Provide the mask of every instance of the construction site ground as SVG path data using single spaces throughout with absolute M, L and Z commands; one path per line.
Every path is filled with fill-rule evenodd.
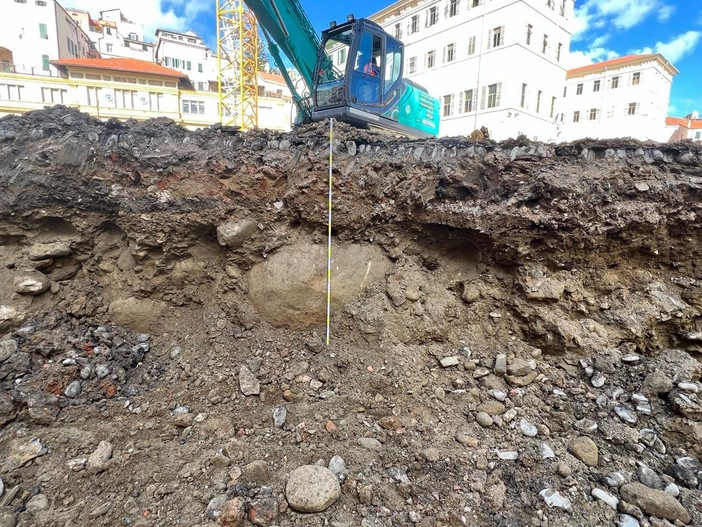
M 238 133 L 215 127 L 189 133 L 171 121 L 103 122 L 68 108 L 56 107 L 0 120 L 0 526 L 147 526 L 454 527 L 639 526 L 702 525 L 702 249 L 702 144 L 645 144 L 629 140 L 589 141 L 550 146 L 519 139 L 501 143 L 464 137 L 418 140 L 381 135 L 337 124 L 334 142 L 331 342 L 325 345 L 329 124 L 308 125 L 289 133 L 262 131 Z

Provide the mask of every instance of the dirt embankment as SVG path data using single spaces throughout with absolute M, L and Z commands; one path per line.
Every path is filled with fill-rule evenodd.
M 338 526 L 463 525 L 658 525 L 700 522 L 702 412 L 699 356 L 702 351 L 702 204 L 702 146 L 692 143 L 661 145 L 622 141 L 545 145 L 522 142 L 474 142 L 468 139 L 399 140 L 338 125 L 334 145 L 334 238 L 332 346 L 324 346 L 328 131 L 323 123 L 288 134 L 262 132 L 231 134 L 214 129 L 188 133 L 168 121 L 104 123 L 63 107 L 0 120 L 0 390 L 0 525 L 334 525 Z M 332 484 L 311 469 L 307 483 L 294 469 L 318 463 L 333 470 Z M 298 494 L 308 486 L 323 503 L 311 504 Z

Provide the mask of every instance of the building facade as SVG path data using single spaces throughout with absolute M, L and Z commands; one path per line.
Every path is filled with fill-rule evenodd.
M 524 135 L 531 139 L 545 141 L 557 140 L 561 131 L 561 106 L 574 12 L 574 0 L 400 0 L 372 16 L 387 32 L 403 41 L 405 48 L 404 76 L 422 85 L 441 102 L 441 136 L 466 135 L 475 129 L 486 125 L 491 137 L 499 140 Z
M 94 49 L 99 52 L 100 56 L 106 58 L 115 57 L 134 58 L 142 60 L 153 61 L 154 55 L 154 43 L 145 41 L 144 26 L 131 21 L 118 9 L 105 10 L 100 12 L 100 18 L 96 20 L 91 18 L 89 12 L 73 9 L 66 9 L 70 16 L 79 23 L 81 27 L 88 35 L 93 43 Z
M 51 64 L 51 60 L 62 58 L 78 58 L 91 56 L 91 44 L 88 35 L 74 19 L 54 0 L 2 0 L 2 16 L 0 16 L 0 70 L 39 75 L 56 75 L 57 71 Z
M 669 141 L 673 142 L 685 140 L 690 140 L 702 142 L 702 119 L 700 119 L 698 112 L 693 112 L 682 118 L 672 117 L 666 117 L 666 129 L 669 136 Z
M 156 30 L 157 42 L 155 46 L 155 61 L 164 66 L 178 70 L 188 75 L 196 89 L 200 91 L 217 91 L 217 61 L 211 50 L 207 48 L 202 38 L 191 31 L 183 33 L 161 29 Z
M 564 125 L 561 140 L 568 141 L 585 137 L 598 139 L 621 137 L 629 137 L 641 140 L 668 141 L 670 134 L 666 129 L 666 118 L 673 78 L 679 71 L 660 54 L 647 54 L 622 57 L 574 69 L 568 71 L 564 95 Z
M 0 117 L 11 114 L 18 114 L 58 104 L 74 107 L 102 119 L 114 118 L 143 120 L 156 117 L 167 117 L 190 129 L 209 126 L 220 121 L 219 110 L 219 99 L 217 93 L 196 91 L 187 76 L 181 72 L 150 62 L 124 58 L 100 59 L 85 58 L 81 59 L 62 59 L 51 62 L 60 73 L 61 77 L 53 77 L 0 71 Z M 276 93 L 259 96 L 259 127 L 283 131 L 289 130 L 291 126 L 292 103 L 289 97 L 280 96 Z

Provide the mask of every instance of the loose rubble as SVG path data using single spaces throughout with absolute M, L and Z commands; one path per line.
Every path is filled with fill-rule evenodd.
M 454 138 L 418 141 L 381 136 L 339 125 L 335 138 L 331 343 L 325 345 L 328 131 L 323 122 L 285 134 L 263 131 L 236 134 L 216 127 L 188 133 L 167 119 L 138 123 L 105 122 L 58 106 L 0 122 L 0 526 L 112 526 L 117 525 L 419 527 L 472 525 L 665 527 L 702 524 L 702 283 L 698 251 L 702 223 L 700 146 L 696 144 L 655 145 L 624 140 L 553 145 Z

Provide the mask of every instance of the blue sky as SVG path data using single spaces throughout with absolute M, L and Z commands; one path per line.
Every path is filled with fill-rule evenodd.
M 673 81 L 669 112 L 672 115 L 681 116 L 695 110 L 702 112 L 702 0 L 575 0 L 576 15 L 571 46 L 570 68 L 630 54 L 660 52 L 681 72 Z M 144 24 L 148 38 L 159 26 L 181 31 L 190 29 L 202 35 L 211 46 L 215 46 L 215 0 L 59 0 L 64 6 L 88 10 L 97 18 L 100 9 L 121 7 L 125 15 Z M 330 20 L 345 20 L 347 13 L 352 12 L 358 17 L 369 16 L 392 3 L 384 0 L 355 0 L 346 7 L 339 7 L 340 3 L 328 0 L 299 0 L 318 32 L 327 27 Z

